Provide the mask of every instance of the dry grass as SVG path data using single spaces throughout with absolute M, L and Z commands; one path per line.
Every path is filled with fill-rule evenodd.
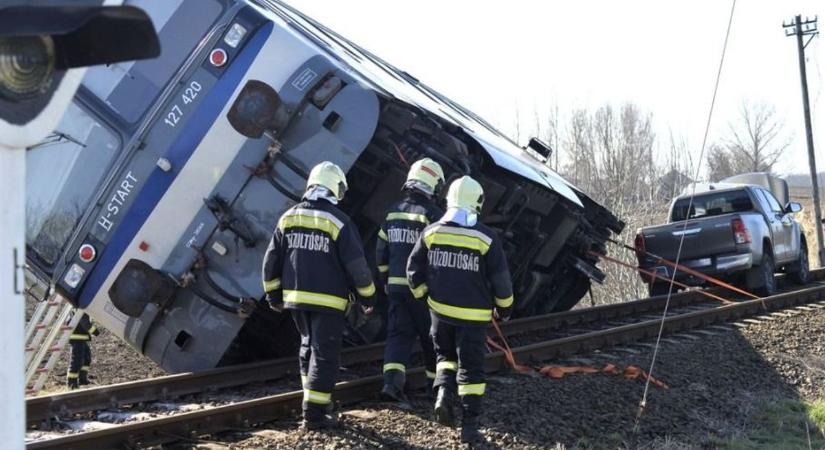
M 647 285 L 643 283 L 635 270 L 604 260 L 599 265 L 607 276 L 604 283 L 600 285 L 594 284 L 593 289 L 594 304 L 604 304 L 617 303 L 647 297 L 648 292 Z M 633 246 L 637 229 L 647 226 L 664 223 L 667 219 L 668 203 L 651 203 L 644 205 L 620 205 L 611 207 L 612 211 L 626 222 L 625 230 L 621 235 L 615 236 L 615 240 Z M 633 252 L 608 243 L 608 255 L 632 265 L 637 266 L 637 259 Z M 590 305 L 590 300 L 586 298 L 579 304 Z
M 816 222 L 814 216 L 814 209 L 812 196 L 809 190 L 795 189 L 791 189 L 791 201 L 799 202 L 804 208 L 802 212 L 798 214 L 796 218 L 799 221 L 807 240 L 808 246 L 808 252 L 811 268 L 820 267 L 819 260 L 816 249 L 817 245 L 816 228 Z M 822 196 L 820 202 L 825 202 Z

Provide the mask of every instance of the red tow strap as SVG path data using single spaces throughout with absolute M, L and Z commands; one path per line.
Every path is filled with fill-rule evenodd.
M 497 334 L 503 345 L 499 344 L 489 337 L 486 338 L 489 345 L 504 353 L 505 358 L 510 366 L 516 371 L 520 373 L 528 373 L 534 371 L 531 367 L 519 364 L 516 360 L 508 343 L 504 336 L 496 319 L 492 318 L 492 323 Z
M 667 282 L 673 282 L 674 285 L 685 289 L 689 289 L 689 286 L 658 274 L 654 272 L 648 271 L 622 261 L 593 251 L 589 251 L 589 255 L 601 258 L 607 261 L 632 269 L 649 276 L 660 279 Z M 728 304 L 735 303 L 731 301 L 706 291 L 702 290 L 697 290 L 696 292 L 709 298 Z
M 626 379 L 639 379 L 648 380 L 655 385 L 661 388 L 666 389 L 670 388 L 663 382 L 653 377 L 639 367 L 634 365 L 630 365 L 622 369 L 612 364 L 607 363 L 601 369 L 589 366 L 546 366 L 541 368 L 539 372 L 544 375 L 554 379 L 561 379 L 565 374 L 584 373 L 588 374 L 595 373 L 600 373 L 614 375 L 621 375 Z
M 508 364 L 518 373 L 528 373 L 537 372 L 540 374 L 552 379 L 562 379 L 564 375 L 577 373 L 592 374 L 599 373 L 613 375 L 622 375 L 626 380 L 639 379 L 648 380 L 656 386 L 668 390 L 668 386 L 663 382 L 651 376 L 645 371 L 637 366 L 633 365 L 626 366 L 624 369 L 620 369 L 616 366 L 612 364 L 607 364 L 601 368 L 597 368 L 588 366 L 543 366 L 537 369 L 521 364 L 516 361 L 512 351 L 496 320 L 492 319 L 493 326 L 502 344 L 500 344 L 490 337 L 486 338 L 489 345 L 503 353 Z
M 637 253 L 643 253 L 648 256 L 655 259 L 657 263 L 662 263 L 675 269 L 697 277 L 716 285 L 752 298 L 757 300 L 761 297 L 725 282 L 692 269 L 668 260 L 649 252 L 640 250 L 634 247 L 612 239 L 607 240 L 615 245 L 616 245 Z

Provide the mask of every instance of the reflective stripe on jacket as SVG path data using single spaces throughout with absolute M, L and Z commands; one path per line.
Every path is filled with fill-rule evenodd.
M 500 240 L 494 231 L 480 223 L 470 227 L 463 227 L 451 222 L 437 222 L 424 229 L 408 260 L 407 277 L 411 291 L 419 299 L 426 300 L 431 310 L 441 319 L 460 325 L 485 325 L 491 320 L 493 307 L 510 308 L 513 304 L 512 284 L 506 259 Z
M 87 314 L 83 313 L 83 315 L 78 323 L 72 332 L 69 338 L 70 341 L 91 341 L 91 335 L 96 332 L 96 326 L 92 324 L 90 318 Z M 75 314 L 79 313 L 76 310 Z
M 265 255 L 262 270 L 263 285 L 267 300 L 285 303 L 285 307 L 291 309 L 331 312 L 343 312 L 346 308 L 352 290 L 356 292 L 359 299 L 369 306 L 374 300 L 375 286 L 364 256 L 362 242 L 356 228 L 347 215 L 326 200 L 312 200 L 301 202 L 285 212 L 279 220 Z
M 381 279 L 391 292 L 409 293 L 409 286 L 406 277 L 406 266 L 408 258 L 421 233 L 427 225 L 436 221 L 440 218 L 443 212 L 433 201 L 424 195 L 415 191 L 405 191 L 404 198 L 389 208 L 381 225 L 376 246 L 376 260 Z

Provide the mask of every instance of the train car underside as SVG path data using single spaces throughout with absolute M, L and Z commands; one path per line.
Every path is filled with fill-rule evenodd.
M 200 25 L 190 23 L 193 10 L 208 2 L 192 0 L 175 20 L 192 33 L 192 55 L 167 67 L 152 107 L 135 112 L 135 127 L 116 110 L 104 106 L 96 91 L 87 86 L 76 97 L 67 129 L 98 130 L 85 140 L 64 136 L 78 148 L 61 153 L 84 160 L 63 173 L 78 183 L 44 183 L 39 192 L 45 200 L 39 229 L 31 237 L 48 255 L 29 244 L 29 292 L 40 299 L 55 291 L 168 372 L 191 371 L 294 354 L 299 340 L 289 314 L 277 314 L 262 305 L 261 261 L 280 215 L 301 199 L 311 167 L 326 159 L 347 171 L 350 188 L 340 207 L 355 220 L 373 268 L 376 236 L 387 208 L 398 199 L 410 163 L 427 156 L 441 163 L 449 182 L 467 173 L 478 180 L 486 190 L 482 220 L 502 236 L 515 289 L 514 317 L 569 310 L 587 293 L 591 282 L 604 279 L 593 253 L 603 253 L 611 232 L 620 232 L 625 224 L 469 111 L 349 41 L 280 2 L 271 0 L 229 1 L 221 19 L 207 31 L 219 8 Z M 359 345 L 384 339 L 387 300 L 380 297 L 376 313 L 366 317 L 357 307 L 347 311 L 346 345 Z M 127 87 L 147 77 L 133 75 L 111 77 L 123 107 L 143 92 Z M 224 48 L 230 22 L 244 30 L 221 66 L 211 62 L 211 48 Z M 58 165 L 44 145 L 34 163 Z M 81 257 L 81 246 L 94 249 L 92 258 Z M 108 84 L 112 73 L 99 74 Z M 87 164 L 95 171 L 80 171 Z
M 585 196 L 580 195 L 584 208 L 574 204 L 560 195 L 496 165 L 480 144 L 461 128 L 449 125 L 397 100 L 383 99 L 376 131 L 371 141 L 349 170 L 350 188 L 342 206 L 355 220 L 364 239 L 368 257 L 372 262 L 377 232 L 387 207 L 398 198 L 410 162 L 426 156 L 436 159 L 445 169 L 449 180 L 470 172 L 485 188 L 484 221 L 503 236 L 516 292 L 515 317 L 569 310 L 589 291 L 591 279 L 601 282 L 604 276 L 596 266 L 597 259 L 588 254 L 589 250 L 603 251 L 605 240 L 611 231 L 619 232 L 624 225 L 608 211 Z M 220 363 L 224 364 L 294 353 L 298 340 L 289 319 L 259 308 L 246 323 Z M 385 330 L 386 300 L 379 301 L 378 314 L 366 318 L 356 307 L 349 311 L 345 340 L 350 346 L 383 340 Z
M 171 372 L 194 370 L 293 354 L 297 347 L 297 336 L 288 314 L 276 314 L 264 307 L 250 308 L 258 298 L 251 298 L 242 309 L 238 302 L 249 283 L 258 284 L 260 259 L 279 213 L 299 200 L 309 168 L 299 150 L 306 141 L 308 122 L 323 126 L 330 119 L 315 120 L 308 103 L 301 118 L 293 120 L 278 140 L 261 139 L 265 156 L 258 165 L 246 165 L 252 176 L 235 198 L 209 197 L 204 206 L 216 219 L 216 228 L 189 269 L 177 277 L 174 270 L 159 271 L 133 259 L 114 283 L 110 295 L 116 308 L 138 321 L 128 336 L 130 343 Z M 372 259 L 376 236 L 386 208 L 398 198 L 409 163 L 427 155 L 442 163 L 449 180 L 470 172 L 486 189 L 483 220 L 503 236 L 515 287 L 515 317 L 571 309 L 589 289 L 591 279 L 601 281 L 603 276 L 588 250 L 601 251 L 611 230 L 618 231 L 623 226 L 609 211 L 580 194 L 584 209 L 551 190 L 496 165 L 482 146 L 461 128 L 452 126 L 398 100 L 379 98 L 377 124 L 371 139 L 348 169 L 350 188 L 341 207 L 353 217 L 365 242 L 368 259 Z M 348 345 L 356 345 L 384 339 L 386 300 L 380 299 L 378 313 L 366 318 L 357 308 L 350 308 L 345 338 Z M 222 354 L 209 345 L 211 335 L 217 343 L 234 331 L 237 335 Z M 256 209 L 267 203 L 276 206 L 263 211 Z
M 318 161 L 331 160 L 347 170 L 350 189 L 341 206 L 354 220 L 364 240 L 368 259 L 372 259 L 378 229 L 387 207 L 398 198 L 409 164 L 426 155 L 442 163 L 449 180 L 470 173 L 485 187 L 484 221 L 503 237 L 515 288 L 515 316 L 524 316 L 571 309 L 588 290 L 591 280 L 601 281 L 603 276 L 589 250 L 602 251 L 610 231 L 619 232 L 624 225 L 610 212 L 581 193 L 563 193 L 536 182 L 517 170 L 538 161 L 508 168 L 498 165 L 490 147 L 464 128 L 394 97 L 363 85 L 337 69 L 325 58 L 313 57 L 288 79 L 301 79 L 303 73 L 323 74 L 309 85 L 286 83 L 278 90 L 258 80 L 249 80 L 240 94 L 276 96 L 270 129 L 243 143 L 203 204 L 162 267 L 153 267 L 137 258 L 128 261 L 107 290 L 110 301 L 97 306 L 96 314 L 120 315 L 125 326 L 124 339 L 169 372 L 188 371 L 293 354 L 297 347 L 297 336 L 289 316 L 255 306 L 263 295 L 260 278 L 261 259 L 279 215 L 300 200 L 310 168 Z M 381 300 L 378 313 L 366 318 L 356 307 L 349 311 L 345 342 L 351 346 L 383 339 L 386 301 Z M 236 130 L 243 133 L 243 121 L 234 107 L 226 117 Z M 225 121 L 217 133 L 235 133 Z M 571 188 L 555 184 L 567 192 Z

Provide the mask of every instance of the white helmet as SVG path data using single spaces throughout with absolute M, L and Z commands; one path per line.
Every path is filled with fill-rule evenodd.
M 482 186 L 475 180 L 469 176 L 465 175 L 452 182 L 449 188 L 446 198 L 448 208 L 464 208 L 480 214 L 484 199 L 484 192 Z
M 432 195 L 438 192 L 443 185 L 445 181 L 444 173 L 442 167 L 435 161 L 429 158 L 422 158 L 411 165 L 405 185 L 421 183 L 428 188 L 430 194 Z
M 346 177 L 341 168 L 337 165 L 327 160 L 316 165 L 311 171 L 307 179 L 307 190 L 314 186 L 321 186 L 327 189 L 334 194 L 339 201 L 342 200 L 348 188 Z

